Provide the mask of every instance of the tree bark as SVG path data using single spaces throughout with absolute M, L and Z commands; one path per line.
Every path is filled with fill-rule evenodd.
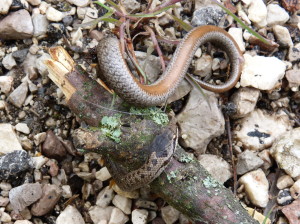
M 197 223 L 224 224 L 235 223 L 237 224 L 244 223 L 250 224 L 259 223 L 252 218 L 235 198 L 231 191 L 230 191 L 216 181 L 211 176 L 192 155 L 187 153 L 178 145 L 175 152 L 164 172 L 150 184 L 152 190 L 174 207 Z M 129 172 L 141 166 L 147 160 L 150 152 L 146 150 L 156 140 L 157 136 L 166 137 L 165 141 L 160 141 L 155 146 L 162 149 L 169 140 L 165 134 L 170 130 L 175 133 L 176 127 L 174 118 L 170 117 L 170 123 L 166 125 L 158 125 L 152 120 L 143 116 L 123 113 L 119 120 L 123 124 L 120 128 L 122 133 L 119 144 L 105 135 L 100 128 L 89 129 L 83 128 L 78 129 L 74 132 L 73 141 L 76 147 L 99 152 L 107 159 L 112 160 L 118 165 L 120 169 Z M 78 117 L 89 125 L 99 127 L 103 116 L 114 116 L 128 108 L 119 98 L 115 100 L 112 107 L 113 96 L 96 82 L 87 76 L 84 71 L 77 66 L 62 48 L 57 48 L 49 50 L 53 60 L 49 60 L 44 63 L 48 66 L 50 72 L 49 76 L 62 90 L 66 96 L 66 100 L 69 107 Z M 68 61 L 69 66 L 65 65 L 62 67 L 57 63 Z M 63 54 L 65 58 L 59 59 Z M 103 105 L 98 107 L 100 101 Z

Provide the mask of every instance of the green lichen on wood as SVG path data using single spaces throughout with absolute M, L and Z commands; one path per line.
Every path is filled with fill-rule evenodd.
M 100 125 L 100 129 L 104 134 L 106 136 L 118 143 L 120 143 L 121 139 L 121 137 L 120 139 L 122 133 L 121 130 L 121 116 L 120 114 L 116 114 L 113 116 L 104 116 L 101 120 Z
M 130 113 L 136 114 L 137 115 L 141 115 L 145 117 L 145 119 L 149 119 L 153 120 L 156 124 L 162 125 L 166 125 L 170 122 L 169 121 L 167 114 L 160 109 L 156 107 L 140 108 L 134 107 L 130 107 Z

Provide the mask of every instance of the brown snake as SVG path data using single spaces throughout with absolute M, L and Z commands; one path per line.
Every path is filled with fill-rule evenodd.
M 98 60 L 100 71 L 109 87 L 115 90 L 118 95 L 126 101 L 132 104 L 146 106 L 155 106 L 163 104 L 167 99 L 173 93 L 180 82 L 184 77 L 192 60 L 195 53 L 199 46 L 209 42 L 213 43 L 226 52 L 230 60 L 231 66 L 229 79 L 223 85 L 214 85 L 198 80 L 197 82 L 205 89 L 215 92 L 225 92 L 233 88 L 239 79 L 243 62 L 243 57 L 238 46 L 232 37 L 227 32 L 220 28 L 215 26 L 208 25 L 195 28 L 189 32 L 179 44 L 166 70 L 157 81 L 149 85 L 143 85 L 135 78 L 129 69 L 123 56 L 121 51 L 120 44 L 117 38 L 111 37 L 102 39 L 98 44 L 97 51 Z
M 229 79 L 223 85 L 214 85 L 198 80 L 199 85 L 205 89 L 215 92 L 224 92 L 233 88 L 239 79 L 243 62 L 243 56 L 238 46 L 232 37 L 225 31 L 219 27 L 207 25 L 195 28 L 189 32 L 179 44 L 166 70 L 157 81 L 149 85 L 144 85 L 139 82 L 130 71 L 122 54 L 120 44 L 117 38 L 113 37 L 105 38 L 100 41 L 97 48 L 97 53 L 100 71 L 109 87 L 115 90 L 118 95 L 126 101 L 132 104 L 146 106 L 155 106 L 163 104 L 174 91 L 185 75 L 196 51 L 200 45 L 210 42 L 226 52 L 231 62 Z M 127 191 L 136 189 L 150 182 L 160 175 L 164 168 L 168 163 L 175 150 L 177 138 L 177 136 L 173 131 L 165 133 L 166 138 L 170 141 L 163 150 L 165 153 L 160 153 L 156 147 L 152 144 L 153 150 L 145 164 L 138 169 L 125 173 L 111 160 L 108 159 L 108 167 L 120 188 Z

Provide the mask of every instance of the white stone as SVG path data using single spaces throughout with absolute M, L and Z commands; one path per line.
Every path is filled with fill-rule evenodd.
M 193 73 L 193 74 L 197 75 L 201 77 L 205 77 L 211 75 L 212 71 L 212 60 L 213 60 L 211 56 L 207 54 L 203 54 L 200 58 L 195 61 L 195 69 Z
M 82 216 L 78 210 L 74 207 L 70 205 L 68 205 L 60 214 L 57 218 L 56 220 L 56 224 L 67 224 L 65 223 L 72 224 L 85 224 L 85 222 Z
M 49 158 L 43 156 L 39 156 L 37 157 L 32 157 L 33 165 L 35 169 L 40 169 L 47 161 L 48 163 Z
M 32 34 L 36 37 L 42 36 L 46 34 L 48 25 L 49 25 L 49 21 L 48 21 L 46 16 L 44 15 L 39 14 L 35 14 L 32 16 L 32 20 L 34 28 L 34 34 Z M 30 48 L 30 52 L 35 53 L 35 55 L 39 48 L 37 45 L 33 45 Z M 35 46 L 36 49 L 34 51 L 33 46 Z
M 42 132 L 37 134 L 34 136 L 34 142 L 36 146 L 37 146 L 44 142 L 46 138 L 46 134 L 47 136 L 46 132 Z
M 299 139 L 300 133 L 300 128 L 296 128 L 292 130 L 281 135 L 272 146 L 270 151 L 273 157 L 276 161 L 279 167 L 282 169 L 289 175 L 293 178 L 296 178 L 300 176 L 300 143 Z
M 72 45 L 74 45 L 79 41 L 81 41 L 83 36 L 81 28 L 78 28 L 78 29 L 71 32 L 71 39 L 72 37 L 71 41 Z
M 88 5 L 90 1 L 91 0 L 67 0 L 67 2 L 68 2 L 75 5 L 79 7 L 84 7 Z
M 147 223 L 148 211 L 144 209 L 137 209 L 133 210 L 132 214 L 132 218 L 131 220 L 133 224 L 145 224 Z
M 282 45 L 291 47 L 293 46 L 293 42 L 291 38 L 290 34 L 287 28 L 280 25 L 276 25 L 274 26 L 273 27 L 273 31 L 280 44 L 282 44 Z
M 62 196 L 65 198 L 71 198 L 72 196 L 72 191 L 70 185 L 64 185 L 60 188 L 62 188 Z
M 0 155 L 2 154 L 6 154 L 14 151 L 15 150 L 22 150 L 22 147 L 19 141 L 18 140 L 16 135 L 11 124 L 3 123 L 1 124 L 0 125 L 0 140 L 1 138 L 0 145 Z
M 300 179 L 296 181 L 290 189 L 291 194 L 294 200 L 295 198 L 295 200 L 298 199 L 300 197 Z
M 0 184 L 0 189 L 4 191 L 8 191 L 12 189 L 12 187 L 10 183 L 2 182 Z
M 46 3 L 48 2 L 42 1 L 40 5 L 39 4 L 39 9 L 41 14 L 46 14 L 47 9 L 49 8 L 50 4 Z
M 245 61 L 241 76 L 240 83 L 242 87 L 251 86 L 257 88 L 261 90 L 271 90 L 275 88 L 279 85 L 279 81 L 283 78 L 285 73 L 286 67 L 285 63 L 275 57 L 253 56 L 247 55 L 249 54 L 244 54 Z
M 252 0 L 248 9 L 248 18 L 253 22 L 259 27 L 263 27 L 267 25 L 267 19 L 266 21 L 267 15 L 267 8 L 263 0 Z
M 3 211 L 0 211 L 0 222 L 6 223 L 11 222 L 11 218 L 9 214 Z
M 110 219 L 112 211 L 115 208 L 111 206 L 105 207 L 107 208 L 102 208 L 98 206 L 94 206 L 89 209 L 89 214 L 93 222 L 94 223 L 98 223 L 103 220 L 106 220 L 108 222 Z
M 231 166 L 222 158 L 215 155 L 207 154 L 203 154 L 199 156 L 198 159 L 200 163 L 218 182 L 223 184 L 225 182 L 230 178 L 232 177 Z
M 180 212 L 171 206 L 169 205 L 170 206 L 163 207 L 161 210 L 162 217 L 166 224 L 172 224 L 176 222 L 179 218 Z
M 276 186 L 279 190 L 282 190 L 286 188 L 290 187 L 294 184 L 294 180 L 288 175 L 284 175 L 280 177 L 279 177 L 277 181 Z
M 268 26 L 278 25 L 282 25 L 288 21 L 289 19 L 289 15 L 285 10 L 277 4 L 269 4 L 267 7 L 267 22 Z
M 243 32 L 242 28 L 230 28 L 228 32 L 234 39 L 238 45 L 240 50 L 242 51 L 240 52 L 245 52 L 245 44 L 243 40 Z
M 113 208 L 112 210 L 110 219 L 108 224 L 125 224 L 128 220 L 129 222 L 129 220 L 128 216 L 123 213 L 119 208 Z
M 243 144 L 244 148 L 258 151 L 267 148 L 271 146 L 275 140 L 277 138 L 284 133 L 292 128 L 291 123 L 288 117 L 285 113 L 275 114 L 270 114 L 269 112 L 257 109 L 251 113 L 247 116 L 239 120 L 238 123 L 240 126 L 240 128 L 234 131 L 235 136 L 237 141 L 239 141 Z
M 225 121 L 222 113 L 218 105 L 218 101 L 215 94 L 204 90 L 205 98 L 197 89 L 193 89 L 190 94 L 187 104 L 179 115 L 177 115 L 177 119 L 181 132 L 181 136 L 183 137 L 182 142 L 184 146 L 194 149 L 197 153 L 202 154 L 205 152 L 207 145 L 213 138 L 223 134 L 224 130 Z M 205 116 L 202 115 L 205 114 Z
M 245 192 L 250 201 L 255 205 L 264 208 L 267 204 L 269 200 L 268 190 L 269 188 L 269 184 L 264 172 L 260 169 L 259 169 L 255 171 L 252 171 L 244 175 L 239 179 L 239 183 L 244 185 L 245 189 Z
M 108 206 L 112 200 L 115 194 L 114 193 L 113 189 L 112 189 L 108 186 L 106 187 L 100 192 L 99 193 L 96 200 L 96 205 L 100 207 L 104 207 L 103 208 Z
M 300 69 L 292 69 L 287 71 L 285 76 L 289 83 L 289 87 L 292 91 L 296 92 L 299 91 L 300 82 L 300 78 L 299 73 L 300 75 Z
M 27 220 L 18 220 L 13 223 L 15 224 L 33 224 L 31 221 Z
M 14 0 L 1 0 L 0 9 L 0 14 L 4 15 L 8 13 L 10 7 L 13 1 Z
M 111 175 L 108 170 L 107 167 L 102 167 L 100 170 L 95 173 L 96 180 L 97 179 L 103 181 L 105 181 L 111 178 Z
M 234 118 L 241 118 L 246 116 L 254 110 L 260 94 L 260 92 L 259 90 L 254 88 L 244 87 L 245 88 L 240 88 L 231 96 L 230 101 L 234 103 L 236 106 L 236 113 L 231 116 Z
M 12 76 L 0 76 L 0 91 L 3 93 L 7 94 L 11 91 L 13 84 L 14 79 L 13 78 Z
M 22 132 L 20 133 L 29 134 L 30 132 L 30 130 L 26 123 L 18 123 L 15 127 L 17 131 Z
M 115 196 L 112 201 L 113 204 L 118 208 L 122 210 L 125 214 L 129 215 L 131 212 L 132 200 L 123 196 L 119 195 L 115 195 Z
M 11 70 L 14 66 L 18 65 L 17 64 L 15 60 L 12 56 L 12 53 L 11 53 L 9 54 L 8 54 L 3 58 L 2 63 L 4 67 L 8 70 Z
M 77 14 L 78 18 L 83 20 L 84 19 L 88 8 L 79 7 L 77 10 Z
M 52 7 L 49 7 L 46 12 L 46 16 L 49 21 L 58 22 L 62 20 L 64 16 L 65 15 L 61 12 Z

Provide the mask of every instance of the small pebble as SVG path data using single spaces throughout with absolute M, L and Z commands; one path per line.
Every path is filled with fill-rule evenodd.
M 14 211 L 19 212 L 26 208 L 28 206 L 35 202 L 42 197 L 42 188 L 40 184 L 38 183 L 34 183 L 30 184 L 24 184 L 14 188 L 10 190 L 9 195 L 9 199 L 12 207 Z
M 250 201 L 255 205 L 263 208 L 266 207 L 269 200 L 268 190 L 269 188 L 269 184 L 264 172 L 260 169 L 254 171 L 252 171 L 244 175 L 239 179 L 239 183 L 244 185 L 245 187 L 245 192 Z
M 85 224 L 85 222 L 80 212 L 74 207 L 70 205 L 68 205 L 60 214 L 57 218 L 56 220 L 56 224 Z
M 58 22 L 62 20 L 64 15 L 63 14 L 63 13 L 59 11 L 52 7 L 49 7 L 46 12 L 46 16 L 48 20 L 54 22 Z
M 237 174 L 240 175 L 244 174 L 252 170 L 254 170 L 262 166 L 264 162 L 263 160 L 258 157 L 255 153 L 249 150 L 247 150 L 238 155 L 238 161 L 236 166 Z
M 2 0 L 0 7 L 0 14 L 4 15 L 8 13 L 10 7 L 13 1 L 14 0 Z
M 277 203 L 280 205 L 287 205 L 291 203 L 292 203 L 293 199 L 292 197 L 289 189 L 282 189 L 284 190 L 280 190 L 277 197 Z
M 112 202 L 116 207 L 122 210 L 125 214 L 129 215 L 131 212 L 132 200 L 128 198 L 124 197 L 120 195 L 116 195 L 113 199 Z
M 274 27 L 273 25 L 273 30 L 276 37 L 280 44 L 286 47 L 291 47 L 293 46 L 293 42 L 291 38 L 290 34 L 287 28 L 279 25 L 275 25 Z
M 269 4 L 267 7 L 267 22 L 268 26 L 278 25 L 282 25 L 286 23 L 289 19 L 289 14 L 281 7 L 277 4 Z
M 101 168 L 99 171 L 97 171 L 95 175 L 96 177 L 96 179 L 103 181 L 105 181 L 111 178 L 111 175 L 106 167 Z
M 123 213 L 119 208 L 113 208 L 112 210 L 110 219 L 108 224 L 125 224 L 128 220 L 129 222 L 129 220 L 128 216 Z
M 131 220 L 133 224 L 146 224 L 147 222 L 148 215 L 148 211 L 144 209 L 136 209 L 132 211 L 132 218 Z
M 113 189 L 112 189 L 108 186 L 104 188 L 98 195 L 96 201 L 96 205 L 103 208 L 107 207 L 111 202 L 113 199 L 115 194 L 114 193 Z
M 22 132 L 20 133 L 29 134 L 30 132 L 30 130 L 26 123 L 18 123 L 15 127 L 17 131 Z
M 163 207 L 161 210 L 162 217 L 166 224 L 172 224 L 176 222 L 179 218 L 180 212 L 171 206 L 165 206 L 167 207 Z
M 294 199 L 298 199 L 300 196 L 300 179 L 298 180 L 294 183 L 290 189 L 291 195 L 293 198 Z
M 288 175 L 282 175 L 284 176 L 280 176 L 278 179 L 276 184 L 277 188 L 281 190 L 292 186 L 294 183 L 293 179 Z

